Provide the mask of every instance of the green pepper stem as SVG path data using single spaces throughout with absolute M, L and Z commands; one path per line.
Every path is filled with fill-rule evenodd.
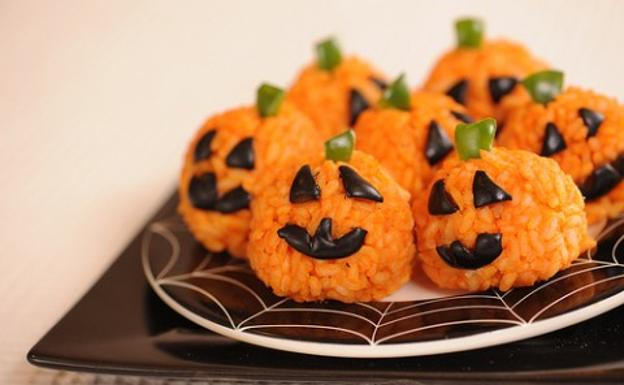
M 342 133 L 331 138 L 325 142 L 325 157 L 327 160 L 331 160 L 335 162 L 341 161 L 345 162 L 349 161 L 354 150 L 356 137 L 353 130 L 350 129 Z
M 457 46 L 461 48 L 478 48 L 481 46 L 484 34 L 485 27 L 482 20 L 475 18 L 464 18 L 456 20 L 455 27 L 457 39 Z
M 411 97 L 408 85 L 405 79 L 405 74 L 400 74 L 391 84 L 386 90 L 379 102 L 380 106 L 385 107 L 395 108 L 408 111 L 411 109 Z
M 522 82 L 523 85 L 528 92 L 534 102 L 542 104 L 546 104 L 553 100 L 561 91 L 563 86 L 564 78 L 563 72 L 555 70 L 545 70 L 533 74 L 525 78 Z
M 465 160 L 473 158 L 480 158 L 480 151 L 483 150 L 490 151 L 492 147 L 496 131 L 496 120 L 492 118 L 487 118 L 477 122 L 468 124 L 460 124 L 456 126 L 455 137 L 456 148 L 461 159 Z
M 256 105 L 259 113 L 262 117 L 267 117 L 277 115 L 285 96 L 284 90 L 270 84 L 264 83 L 258 88 L 257 93 Z
M 317 62 L 318 68 L 325 70 L 330 71 L 337 67 L 341 63 L 342 59 L 342 54 L 340 49 L 337 43 L 334 38 L 330 38 L 321 42 L 316 45 Z

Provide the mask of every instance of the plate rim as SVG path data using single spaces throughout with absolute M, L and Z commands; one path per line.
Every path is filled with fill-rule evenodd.
M 325 342 L 303 341 L 280 337 L 270 337 L 229 328 L 207 319 L 186 308 L 170 296 L 157 282 L 150 268 L 149 259 L 149 253 L 142 252 L 141 258 L 144 274 L 150 286 L 164 303 L 178 313 L 192 322 L 209 330 L 232 339 L 263 347 L 297 353 L 310 354 L 329 357 L 354 358 L 390 358 L 431 355 L 471 350 L 504 344 L 534 337 L 571 326 L 602 314 L 624 303 L 624 291 L 586 306 L 546 319 L 486 332 L 477 333 L 473 335 L 428 341 L 357 345 Z

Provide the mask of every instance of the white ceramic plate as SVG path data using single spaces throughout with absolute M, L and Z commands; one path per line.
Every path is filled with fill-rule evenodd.
M 597 249 L 582 256 L 569 268 L 547 281 L 529 288 L 515 289 L 502 293 L 495 290 L 479 293 L 463 293 L 440 290 L 426 281 L 412 282 L 382 302 L 346 304 L 333 301 L 302 304 L 276 296 L 258 280 L 245 262 L 227 255 L 207 253 L 192 237 L 178 216 L 149 225 L 144 235 L 141 252 L 145 274 L 151 286 L 161 299 L 175 311 L 201 326 L 228 337 L 249 343 L 287 351 L 337 357 L 391 357 L 425 355 L 474 349 L 505 343 L 540 335 L 589 319 L 624 303 L 624 218 L 609 223 L 598 236 L 599 242 Z

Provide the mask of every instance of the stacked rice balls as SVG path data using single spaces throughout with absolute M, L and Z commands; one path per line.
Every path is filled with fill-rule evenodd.
M 414 274 L 424 273 L 440 287 L 475 291 L 532 285 L 568 267 L 582 252 L 596 245 L 588 233 L 588 224 L 606 220 L 624 213 L 624 108 L 611 98 L 573 87 L 562 90 L 562 76 L 517 43 L 484 40 L 484 24 L 478 19 L 461 19 L 455 24 L 458 46 L 440 58 L 422 87 L 411 91 L 403 74 L 390 83 L 385 75 L 363 59 L 343 55 L 335 40 L 329 39 L 316 45 L 316 60 L 303 69 L 288 92 L 265 84 L 258 91 L 256 106 L 236 109 L 211 117 L 198 132 L 188 150 L 180 182 L 180 212 L 193 234 L 209 250 L 246 258 L 258 277 L 277 294 L 299 301 L 338 300 L 344 302 L 380 300 L 398 289 Z

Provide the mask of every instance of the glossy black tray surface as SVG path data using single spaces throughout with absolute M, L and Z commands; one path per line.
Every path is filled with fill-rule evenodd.
M 90 290 L 28 353 L 28 360 L 35 365 L 59 369 L 118 374 L 249 381 L 316 381 L 366 383 L 378 383 L 384 381 L 399 381 L 403 384 L 416 383 L 529 383 L 624 383 L 624 306 L 580 324 L 536 338 L 490 348 L 457 353 L 422 357 L 378 359 L 340 359 L 289 353 L 253 346 L 216 335 L 189 322 L 164 305 L 149 288 L 143 273 L 140 257 L 140 243 L 143 230 Z M 148 223 L 174 215 L 177 199 L 175 194 Z

